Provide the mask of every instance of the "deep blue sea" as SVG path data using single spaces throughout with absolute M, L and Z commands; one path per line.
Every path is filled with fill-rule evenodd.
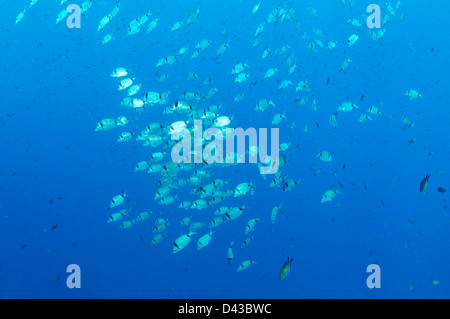
M 30 0 L 0 1 L 0 67 L 2 74 L 0 89 L 0 298 L 354 298 L 450 298 L 450 149 L 448 141 L 450 131 L 449 90 L 450 51 L 447 1 L 394 0 L 390 1 L 283 1 L 263 0 L 202 1 L 180 0 L 166 1 L 120 0 L 120 11 L 98 32 L 99 21 L 112 12 L 118 1 L 96 1 L 80 16 L 81 28 L 69 28 L 66 21 L 70 13 L 56 25 L 56 16 L 70 4 L 82 5 L 82 1 L 40 0 L 30 8 Z M 215 105 L 220 107 L 212 117 L 227 116 L 231 119 L 230 128 L 279 128 L 279 143 L 291 143 L 280 155 L 286 162 L 279 170 L 281 186 L 270 187 L 275 175 L 261 175 L 256 164 L 216 165 L 198 164 L 173 176 L 169 189 L 176 201 L 166 205 L 154 199 L 162 173 L 135 172 L 136 163 L 149 160 L 153 152 L 166 152 L 159 164 L 171 163 L 168 128 L 174 121 L 188 121 L 186 128 L 192 130 L 193 120 Z M 220 190 L 233 190 L 241 183 L 252 183 L 253 191 L 239 197 L 229 196 L 218 204 L 191 192 L 218 179 L 227 183 Z M 161 103 L 147 103 L 143 109 L 121 105 L 129 90 L 118 90 L 119 82 L 129 77 L 141 90 L 130 98 L 143 99 L 146 92 L 171 92 Z M 210 244 L 198 251 L 198 238 L 209 233 L 209 225 L 218 207 L 236 207 L 247 206 L 239 217 L 214 227 Z M 163 143 L 157 147 L 147 146 L 137 138 L 149 123 L 161 123 Z M 182 250 L 173 254 L 174 240 L 189 233 L 189 226 L 179 224 L 184 217 L 205 224 Z M 375 2 L 381 9 L 381 28 L 368 28 L 366 7 Z M 81 288 L 67 288 L 68 265 L 79 265 Z M 130 122 L 105 131 L 95 131 L 100 120 L 127 117 Z M 153 245 L 155 222 L 159 217 L 169 220 L 162 241 Z M 368 265 L 378 264 L 380 288 L 367 287 Z M 181 201 L 193 202 L 201 198 L 209 202 L 205 209 L 179 208 Z M 198 186 L 185 182 L 201 168 L 210 173 Z M 127 35 L 130 23 L 151 12 L 136 34 Z M 239 63 L 245 64 L 243 72 L 249 76 L 240 84 L 231 70 Z M 180 101 L 188 102 L 192 109 L 186 113 L 173 112 L 175 102 Z M 289 256 L 293 260 L 288 275 L 280 281 L 280 270 Z M 271 100 L 275 104 L 263 112 L 254 109 L 261 99 Z M 124 209 L 129 212 L 120 221 L 108 222 L 109 216 Z M 110 207 L 113 196 L 127 194 L 120 206 Z M 177 62 L 157 66 L 159 59 L 174 55 Z M 130 70 L 125 77 L 110 76 L 117 67 Z M 260 219 L 248 234 L 243 233 L 248 222 L 255 218 Z M 282 203 L 282 211 L 272 223 L 271 210 Z M 130 141 L 117 142 L 123 132 L 134 133 Z M 336 197 L 322 203 L 323 194 L 332 189 Z M 245 260 L 256 261 L 246 270 L 236 271 Z M 326 150 L 333 160 L 325 162 L 316 156 Z M 234 242 L 231 266 L 227 261 L 229 242 Z M 288 179 L 299 182 L 290 190 L 282 190 Z M 276 113 L 286 115 L 278 125 L 271 124 Z M 195 93 L 195 98 L 187 101 L 181 96 L 186 91 Z M 352 106 L 348 112 L 337 109 L 347 100 Z M 152 212 L 147 219 L 136 221 L 142 211 Z M 329 123 L 332 113 L 339 123 L 334 129 Z M 134 221 L 129 229 L 120 229 L 123 221 Z M 103 36 L 112 33 L 112 41 L 102 45 Z M 250 235 L 254 238 L 247 247 L 240 246 Z M 311 90 L 302 90 L 301 81 L 311 84 Z M 228 46 L 222 55 L 216 51 L 227 42 Z M 157 18 L 154 30 L 147 32 L 149 24 Z M 276 69 L 274 76 L 264 77 L 270 68 Z M 17 15 L 25 9 L 24 17 L 16 23 Z M 196 48 L 204 38 L 209 46 Z M 373 105 L 380 113 L 368 111 Z M 183 22 L 177 31 L 174 23 Z M 355 34 L 358 41 L 348 41 Z

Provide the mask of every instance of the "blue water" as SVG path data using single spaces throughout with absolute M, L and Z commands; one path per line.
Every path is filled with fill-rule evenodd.
M 450 232 L 449 193 L 437 192 L 438 187 L 449 188 L 449 120 L 448 101 L 450 50 L 446 1 L 404 1 L 386 26 L 383 38 L 373 42 L 363 16 L 370 2 L 357 0 L 351 9 L 338 1 L 264 1 L 254 16 L 251 11 L 258 1 L 142 1 L 122 0 L 119 14 L 103 30 L 96 32 L 100 19 L 111 11 L 116 2 L 94 0 L 91 8 L 81 16 L 81 29 L 69 29 L 64 21 L 55 26 L 56 15 L 73 0 L 60 7 L 59 1 L 41 1 L 27 10 L 22 21 L 15 26 L 15 19 L 29 2 L 2 0 L 0 31 L 1 80 L 0 135 L 0 298 L 450 298 Z M 199 199 L 188 193 L 195 185 L 173 190 L 179 197 L 172 205 L 160 205 L 153 199 L 160 173 L 133 172 L 135 164 L 161 148 L 142 147 L 142 141 L 115 142 L 122 131 L 138 133 L 154 121 L 166 126 L 187 115 L 161 115 L 164 108 L 173 104 L 184 91 L 206 92 L 214 86 L 219 90 L 213 98 L 197 104 L 199 109 L 222 104 L 219 115 L 233 115 L 232 127 L 270 128 L 274 114 L 285 112 L 287 119 L 280 124 L 280 143 L 291 142 L 282 173 L 300 182 L 290 193 L 269 185 L 272 178 L 263 179 L 254 163 L 210 168 L 215 177 L 228 181 L 227 189 L 252 180 L 256 194 L 229 199 L 205 210 L 178 209 L 179 202 Z M 115 90 L 120 79 L 109 76 L 116 67 L 129 68 L 142 86 L 139 97 L 148 91 L 171 92 L 166 105 L 153 105 L 140 113 L 119 104 L 127 92 Z M 199 251 L 195 248 L 198 238 L 204 234 L 217 206 L 242 206 L 250 207 L 237 219 L 215 228 L 211 244 Z M 109 215 L 120 208 L 108 209 L 112 197 L 126 191 L 128 196 L 121 208 L 132 208 L 128 221 L 144 210 L 154 211 L 150 218 L 122 231 L 118 223 L 107 223 Z M 189 229 L 179 223 L 186 216 L 206 224 L 185 249 L 173 255 L 172 243 Z M 127 23 L 149 11 L 160 21 L 150 34 L 146 24 L 137 35 L 127 37 Z M 295 9 L 300 32 L 293 21 L 268 25 L 266 18 L 276 6 Z M 128 115 L 131 123 L 102 133 L 94 130 L 101 119 Z M 338 112 L 338 127 L 333 130 L 327 121 L 343 100 L 355 102 L 360 108 L 349 113 Z M 159 216 L 169 219 L 165 240 L 152 246 L 154 222 Z M 366 266 L 376 263 L 381 269 L 381 288 L 368 289 Z M 250 77 L 245 83 L 235 83 L 230 71 L 237 62 L 248 62 Z M 68 264 L 81 266 L 81 288 L 69 289 L 66 284 Z M 253 218 L 260 218 L 253 233 L 255 239 L 247 248 L 241 248 L 246 223 Z M 381 109 L 382 115 L 364 124 L 356 121 L 372 104 Z M 316 52 L 308 52 L 308 44 L 316 39 L 339 42 L 332 51 L 318 46 Z M 265 112 L 254 112 L 257 100 L 272 99 L 277 106 Z M 212 42 L 196 59 L 190 59 L 198 41 L 205 38 Z M 281 281 L 278 272 L 288 256 L 294 259 L 289 275 Z M 341 192 L 331 202 L 321 203 L 322 194 L 333 186 Z M 178 56 L 178 63 L 155 68 L 159 59 L 171 54 Z M 312 85 L 312 93 L 295 92 L 296 83 L 307 79 Z M 284 201 L 283 211 L 273 225 L 270 220 L 271 209 Z M 325 149 L 334 157 L 331 163 L 321 162 L 315 155 Z M 199 23 L 187 25 L 188 13 L 200 8 Z M 230 241 L 234 241 L 234 260 L 230 267 L 225 259 Z M 260 45 L 254 48 L 255 29 L 265 23 Z M 247 259 L 257 261 L 249 269 L 237 273 L 238 264 Z M 417 89 L 424 97 L 411 101 L 404 93 L 409 89 Z M 289 76 L 286 60 L 291 53 L 298 68 Z M 431 176 L 425 192 L 419 192 L 419 184 L 428 172 Z M 230 46 L 222 56 L 216 57 L 217 48 L 228 40 Z M 114 30 L 114 40 L 101 46 L 101 37 Z M 352 33 L 360 34 L 357 43 L 349 48 L 346 41 Z M 265 70 L 275 67 L 279 70 L 272 78 L 264 79 Z M 282 91 L 277 88 L 284 78 L 294 83 Z M 400 121 L 407 115 L 415 125 L 409 129 Z M 361 20 L 361 28 L 346 23 L 349 17 Z M 189 71 L 196 71 L 200 80 L 186 81 Z M 185 21 L 177 32 L 169 31 L 175 21 Z M 346 58 L 352 59 L 347 72 L 339 71 Z M 275 50 L 289 44 L 290 48 L 282 55 L 275 55 Z M 166 83 L 156 81 L 161 72 L 170 75 Z M 265 46 L 272 50 L 267 59 L 260 58 Z M 235 103 L 234 96 L 244 91 L 245 99 Z M 380 2 L 382 19 L 387 13 L 386 5 Z M 311 6 L 317 10 L 317 19 L 307 12 Z M 298 100 L 308 96 L 306 106 L 300 106 Z M 179 56 L 178 48 L 188 47 L 187 53 Z M 321 29 L 325 37 L 316 36 L 314 29 Z M 193 170 L 179 174 L 183 179 L 192 174 Z M 316 97 L 317 112 L 310 106 Z M 212 85 L 202 83 L 210 75 Z M 169 149 L 163 162 L 170 161 Z

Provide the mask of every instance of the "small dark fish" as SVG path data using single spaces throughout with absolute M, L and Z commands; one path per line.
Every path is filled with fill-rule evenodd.
M 280 271 L 279 278 L 282 279 L 286 277 L 289 273 L 290 272 L 291 264 L 293 260 L 288 257 L 287 256 L 287 260 L 282 267 Z
M 52 230 L 56 229 L 58 225 L 53 225 L 50 230 Z
M 438 189 L 437 190 L 442 193 L 445 193 L 446 191 L 446 189 L 442 187 L 438 187 Z
M 423 192 L 426 188 L 430 177 L 431 176 L 427 173 L 425 178 L 423 178 L 420 184 L 420 192 Z
M 147 244 L 148 242 L 148 239 L 144 239 L 141 235 L 140 237 L 140 239 L 143 243 L 144 248 Z

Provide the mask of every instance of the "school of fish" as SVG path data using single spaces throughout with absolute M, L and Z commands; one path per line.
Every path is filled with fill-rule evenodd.
M 215 234 L 221 231 L 221 225 L 243 218 L 248 222 L 242 232 L 241 249 L 246 248 L 257 235 L 258 224 L 264 219 L 274 224 L 284 213 L 282 200 L 278 206 L 257 212 L 252 210 L 252 197 L 258 190 L 252 179 L 233 185 L 226 179 L 215 178 L 215 168 L 232 166 L 244 161 L 237 153 L 231 155 L 235 164 L 209 164 L 205 161 L 198 163 L 176 163 L 171 160 L 171 151 L 176 143 L 170 136 L 188 130 L 194 135 L 192 125 L 195 120 L 202 120 L 203 129 L 216 128 L 222 132 L 233 124 L 236 114 L 229 110 L 228 103 L 217 99 L 217 94 L 224 91 L 222 83 L 209 76 L 201 82 L 195 69 L 206 59 L 218 61 L 234 46 L 244 45 L 228 35 L 224 26 L 221 43 L 199 36 L 194 43 L 187 40 L 155 60 L 150 74 L 159 74 L 152 79 L 148 70 L 132 69 L 127 65 L 118 65 L 108 74 L 116 81 L 109 92 L 120 91 L 121 99 L 110 107 L 111 114 L 92 125 L 98 133 L 114 130 L 116 143 L 131 143 L 148 149 L 148 156 L 129 169 L 136 174 L 148 174 L 156 187 L 154 198 L 156 205 L 151 209 L 134 213 L 127 200 L 134 197 L 122 189 L 111 195 L 105 221 L 118 226 L 122 230 L 127 230 L 137 223 L 152 223 L 154 235 L 151 242 L 154 246 L 164 240 L 171 240 L 173 253 L 180 253 L 190 245 L 191 240 L 196 241 L 196 250 L 204 252 L 214 241 Z M 352 64 L 358 59 L 357 46 L 364 37 L 378 44 L 389 30 L 390 19 L 404 19 L 401 3 L 386 3 L 383 8 L 387 11 L 380 30 L 364 29 L 366 15 L 352 11 L 352 0 L 341 0 L 342 5 L 348 7 L 350 17 L 341 22 L 354 26 L 355 32 L 338 39 L 329 39 L 325 32 L 316 27 L 313 32 L 304 31 L 299 13 L 287 3 L 271 8 L 266 16 L 261 16 L 261 8 L 267 4 L 257 2 L 248 14 L 254 16 L 254 38 L 246 45 L 256 57 L 227 64 L 229 82 L 241 91 L 232 99 L 236 105 L 246 102 L 246 89 L 264 81 L 271 81 L 275 91 L 259 98 L 255 104 L 247 105 L 259 119 L 268 119 L 267 124 L 292 132 L 296 130 L 296 123 L 290 120 L 290 109 L 283 110 L 277 102 L 277 96 L 289 92 L 296 96 L 297 107 L 308 107 L 313 117 L 321 107 L 321 95 L 315 92 L 316 85 L 300 70 L 305 57 L 295 53 L 290 42 L 276 48 L 266 38 L 276 33 L 277 25 L 291 24 L 312 56 L 320 50 L 332 52 L 342 48 L 347 55 L 337 67 L 338 71 L 350 76 Z M 201 24 L 202 7 L 194 7 L 182 21 L 164 21 L 158 14 L 158 8 L 141 8 L 142 15 L 127 18 L 128 24 L 120 26 L 118 17 L 122 4 L 118 0 L 98 22 L 99 46 L 105 46 L 115 39 L 115 35 L 121 33 L 127 37 L 149 37 L 160 29 L 169 33 L 186 32 L 194 24 Z M 288 175 L 288 156 L 292 142 L 280 133 L 282 140 L 278 159 L 267 155 L 262 164 L 250 164 L 258 173 L 262 166 L 278 162 L 279 170 L 273 175 L 258 174 L 271 187 L 277 187 L 295 197 L 301 178 Z M 332 129 L 336 131 L 340 119 L 357 112 L 357 121 L 364 126 L 376 121 L 386 112 L 383 102 L 376 103 L 344 99 L 326 119 Z M 317 193 L 317 200 L 326 205 L 339 200 L 344 186 L 339 182 L 340 189 L 334 185 L 324 185 Z M 185 88 L 171 87 L 170 80 L 180 75 L 171 73 L 171 66 L 182 63 L 191 69 L 186 75 Z M 314 175 L 318 165 L 333 165 L 334 153 L 320 147 L 312 160 Z M 397 94 L 413 103 L 419 103 L 427 97 L 414 88 L 406 88 Z M 137 129 L 130 123 L 149 114 L 159 114 L 168 119 L 164 121 L 151 121 L 144 127 Z M 260 61 L 285 56 L 286 65 L 274 65 L 261 73 L 256 67 Z M 173 210 L 185 211 L 187 216 L 176 222 L 156 208 L 161 206 Z M 230 238 L 228 247 L 223 247 L 223 254 L 229 265 L 233 263 L 236 238 Z M 55 18 L 56 24 L 61 26 L 67 17 L 67 0 L 61 0 L 61 10 Z M 405 113 L 395 121 L 406 129 L 412 129 L 415 125 Z M 237 272 L 244 271 L 257 262 L 250 255 L 237 266 Z M 292 260 L 288 256 L 279 273 L 279 278 L 283 279 L 290 273 Z M 186 231 L 172 237 L 165 231 L 173 225 L 187 226 Z M 19 24 L 38 0 L 31 0 L 30 6 L 19 13 L 15 23 Z M 96 1 L 86 0 L 80 6 L 83 15 L 90 10 Z M 158 92 L 153 89 L 153 81 L 168 83 L 167 90 Z M 424 192 L 431 177 L 427 174 L 420 184 L 420 192 Z M 200 210 L 210 219 L 209 224 L 196 220 Z M 310 6 L 305 14 L 318 18 L 319 12 Z M 258 147 L 246 149 L 247 154 L 258 154 Z M 311 129 L 307 123 L 302 131 L 307 135 Z M 226 204 L 237 198 L 242 204 Z M 187 196 L 193 197 L 192 201 L 182 200 Z M 136 111 L 130 116 L 123 113 L 130 114 L 129 109 Z M 192 151 L 193 158 L 200 155 Z M 446 189 L 440 188 L 442 194 Z

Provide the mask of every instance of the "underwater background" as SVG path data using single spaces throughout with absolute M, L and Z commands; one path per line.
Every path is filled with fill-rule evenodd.
M 117 1 L 93 0 L 92 7 L 81 15 L 81 28 L 68 28 L 65 20 L 55 25 L 57 15 L 70 4 L 82 5 L 82 1 L 39 1 L 30 8 L 29 1 L 1 1 L 0 28 L 1 85 L 0 120 L 0 298 L 450 298 L 450 231 L 449 170 L 450 111 L 448 107 L 450 54 L 447 1 L 406 0 L 390 4 L 396 11 L 381 29 L 386 32 L 374 41 L 366 22 L 368 1 L 262 1 L 254 14 L 258 1 L 152 1 L 120 0 L 119 14 L 98 32 L 99 21 L 117 5 Z M 279 127 L 280 143 L 291 143 L 288 150 L 280 153 L 287 160 L 280 172 L 299 183 L 290 192 L 270 185 L 273 176 L 262 176 L 255 164 L 217 165 L 206 168 L 215 175 L 204 181 L 203 185 L 217 178 L 227 182 L 224 188 L 233 189 L 240 183 L 253 183 L 255 194 L 228 198 L 203 210 L 177 208 L 182 201 L 195 201 L 199 196 L 188 193 L 197 186 L 188 185 L 171 191 L 178 196 L 173 204 L 161 205 L 154 198 L 160 173 L 134 172 L 135 165 L 157 151 L 166 152 L 162 163 L 170 161 L 170 147 L 143 147 L 141 141 L 116 142 L 123 130 L 133 132 L 135 137 L 150 123 L 159 123 L 166 127 L 179 120 L 192 122 L 188 114 L 162 114 L 186 91 L 207 93 L 212 87 L 218 90 L 211 98 L 189 102 L 198 109 L 221 104 L 218 114 L 232 118 L 230 127 L 271 128 L 274 114 L 286 114 Z M 116 90 L 120 80 L 109 75 L 118 67 L 128 68 L 141 87 L 138 97 L 149 91 L 170 92 L 166 105 L 150 105 L 140 112 L 119 104 L 128 93 Z M 240 217 L 214 228 L 210 244 L 199 251 L 196 246 L 199 237 L 209 232 L 209 224 L 217 207 L 248 206 Z M 190 230 L 179 222 L 187 216 L 204 225 L 181 252 L 172 253 L 173 241 Z M 158 19 L 155 29 L 149 33 L 145 24 L 137 34 L 127 36 L 129 22 L 151 11 L 149 20 Z M 127 192 L 120 209 L 132 209 L 121 221 L 108 223 L 109 216 L 120 208 L 109 208 L 112 197 Z M 128 116 L 129 124 L 103 132 L 94 131 L 101 119 Z M 81 268 L 81 289 L 68 289 L 66 267 L 75 263 Z M 381 288 L 368 289 L 366 267 L 377 263 L 381 270 Z M 152 245 L 156 218 L 169 219 L 164 240 Z M 239 62 L 248 64 L 248 80 L 238 84 L 230 71 Z M 153 212 L 148 219 L 137 222 L 129 229 L 120 229 L 120 223 L 148 210 Z M 276 7 L 296 14 L 282 22 L 277 9 L 277 22 L 267 22 Z M 272 100 L 276 106 L 264 111 L 254 111 L 259 99 Z M 289 274 L 280 281 L 279 272 L 288 256 L 293 259 Z M 351 113 L 336 110 L 344 100 L 359 105 Z M 177 63 L 156 67 L 159 58 L 176 55 Z M 211 44 L 192 59 L 198 41 L 209 39 Z M 296 91 L 297 83 L 307 80 L 312 86 L 311 92 Z M 320 202 L 328 189 L 340 190 L 332 201 Z M 248 220 L 260 218 L 251 234 L 243 234 Z M 272 224 L 271 209 L 283 203 L 283 211 Z M 332 162 L 321 161 L 316 154 L 325 150 L 332 154 Z M 244 260 L 257 261 L 244 271 L 235 271 Z M 227 251 L 232 240 L 234 259 L 231 265 L 227 264 Z M 404 93 L 411 89 L 417 90 L 423 98 L 412 99 Z M 385 2 L 378 2 L 383 20 L 389 13 Z M 198 167 L 178 173 L 177 178 L 188 178 Z M 297 67 L 290 75 L 286 61 L 289 55 Z M 366 111 L 375 104 L 382 115 L 371 115 Z M 338 127 L 329 125 L 330 114 L 337 114 Z M 102 37 L 113 32 L 113 40 L 102 46 Z M 418 187 L 427 174 L 431 175 L 423 192 Z M 240 247 L 245 238 L 253 234 L 253 241 L 245 248 Z M 188 24 L 188 18 L 198 9 L 198 21 Z M 359 34 L 358 42 L 349 46 L 348 39 L 353 34 Z M 269 68 L 278 68 L 273 77 L 263 78 Z M 230 45 L 220 56 L 217 49 L 225 42 Z M 357 121 L 364 112 L 372 118 L 366 122 Z M 26 7 L 25 15 L 16 25 L 16 16 Z M 352 18 L 360 20 L 361 27 L 346 22 Z M 171 31 L 175 22 L 184 21 L 179 30 Z M 292 84 L 280 90 L 282 80 L 290 80 Z M 330 41 L 338 41 L 332 50 L 324 46 Z M 255 37 L 255 32 L 262 23 L 265 31 Z M 271 50 L 267 59 L 261 56 L 267 46 Z M 351 57 L 347 70 L 341 69 L 344 61 Z M 169 75 L 165 82 L 157 81 L 162 73 Z M 186 79 L 191 70 L 199 79 Z M 241 102 L 234 99 L 239 93 L 245 93 Z M 186 54 L 178 54 L 181 47 L 188 47 Z M 404 124 L 407 116 L 414 125 Z

